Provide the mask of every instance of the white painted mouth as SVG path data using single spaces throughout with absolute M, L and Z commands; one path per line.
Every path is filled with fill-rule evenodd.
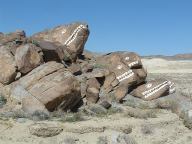
M 135 65 L 139 64 L 139 61 L 135 61 L 133 62 L 128 65 L 130 68 L 134 66 Z
M 134 74 L 132 70 L 130 70 L 117 77 L 118 81 L 120 82 L 129 78 L 133 76 Z
M 149 90 L 143 92 L 142 95 L 144 95 L 145 98 L 148 98 L 149 97 L 163 88 L 168 85 L 168 81 L 166 81 L 162 83 Z
M 64 44 L 68 46 L 69 45 L 75 40 L 79 32 L 83 29 L 87 29 L 87 27 L 83 25 L 79 25 L 73 32 L 70 36 L 65 42 Z

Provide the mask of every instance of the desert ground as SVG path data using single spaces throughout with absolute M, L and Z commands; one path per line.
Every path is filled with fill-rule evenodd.
M 169 110 L 160 109 L 146 110 L 131 107 L 127 106 L 126 103 L 116 105 L 114 108 L 107 110 L 109 111 L 93 109 L 96 111 L 96 115 L 84 115 L 80 113 L 76 114 L 70 113 L 67 118 L 60 119 L 57 117 L 42 121 L 30 120 L 21 116 L 9 117 L 0 117 L 0 144 L 192 144 L 192 130 L 188 129 L 183 123 L 183 120 Z M 192 91 L 191 87 L 192 77 L 192 61 L 188 60 L 183 61 L 159 59 L 160 58 L 154 58 L 152 59 L 142 59 L 143 63 L 148 73 L 148 79 L 152 79 L 162 77 L 172 80 L 176 85 L 176 93 L 182 94 L 188 97 L 192 98 Z

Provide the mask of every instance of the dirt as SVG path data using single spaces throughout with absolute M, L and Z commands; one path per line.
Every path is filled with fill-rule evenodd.
M 6 119 L 2 117 L 0 119 L 0 144 L 56 144 L 71 144 L 75 143 L 80 144 L 102 144 L 106 143 L 113 144 L 118 143 L 117 137 L 122 134 L 129 135 L 138 144 L 192 144 L 192 131 L 185 127 L 182 120 L 175 114 L 168 110 L 156 110 L 156 117 L 152 118 L 146 118 L 144 119 L 131 117 L 125 113 L 129 110 L 129 107 L 123 106 L 124 111 L 120 113 L 116 113 L 103 116 L 88 116 L 85 120 L 73 122 L 59 121 L 55 119 L 43 121 L 34 121 L 27 119 L 23 118 L 11 119 L 13 118 Z M 192 61 L 169 61 L 162 59 L 143 59 L 144 66 L 146 67 L 149 74 L 149 78 L 147 79 L 152 79 L 164 76 L 164 77 L 176 82 L 177 92 L 182 92 L 187 91 L 185 96 L 192 97 L 191 94 L 192 66 Z M 58 125 L 63 128 L 62 132 L 56 136 L 43 138 L 32 135 L 29 130 L 29 126 L 36 123 L 54 123 Z

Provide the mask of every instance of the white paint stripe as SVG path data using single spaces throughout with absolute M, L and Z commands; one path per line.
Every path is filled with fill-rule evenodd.
M 163 85 L 157 89 L 153 91 L 152 92 L 145 95 L 144 97 L 147 98 L 151 96 L 152 95 L 166 86 L 168 85 L 166 84 Z
M 142 95 L 146 95 L 146 94 L 151 92 L 161 86 L 165 84 L 167 84 L 168 81 L 166 81 L 162 83 L 149 90 L 142 92 Z
M 65 42 L 64 44 L 67 45 L 71 44 L 76 38 L 78 34 L 80 31 L 80 30 L 88 28 L 86 26 L 82 25 L 81 25 L 77 27 L 70 36 Z
M 131 63 L 127 66 L 131 67 L 139 63 L 138 61 L 135 61 Z
M 135 74 L 132 72 L 128 74 L 123 77 L 121 77 L 118 79 L 119 81 L 120 82 L 129 78 L 133 76 Z

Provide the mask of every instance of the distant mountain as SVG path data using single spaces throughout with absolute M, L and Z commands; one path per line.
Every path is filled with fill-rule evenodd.
M 148 59 L 153 58 L 162 58 L 168 60 L 192 60 L 192 53 L 187 53 L 185 54 L 178 54 L 171 56 L 157 55 L 142 56 L 142 58 L 150 58 Z

